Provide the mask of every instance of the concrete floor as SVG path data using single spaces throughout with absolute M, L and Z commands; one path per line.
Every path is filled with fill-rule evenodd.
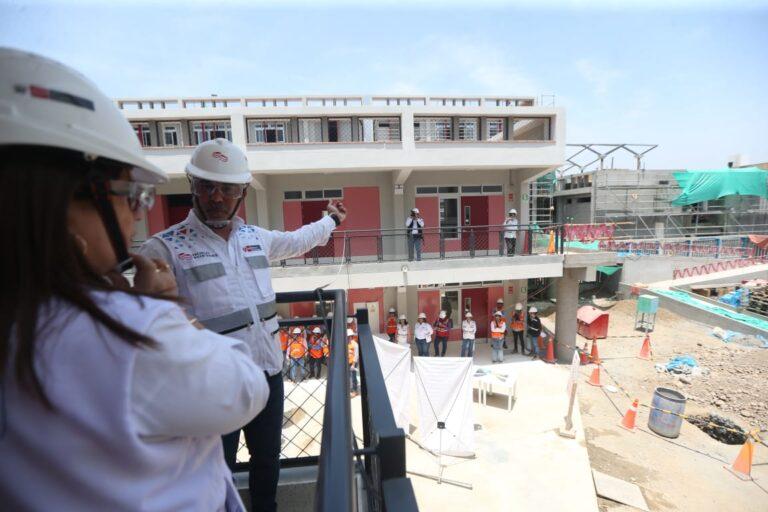
M 500 394 L 489 396 L 487 406 L 482 406 L 475 391 L 475 429 L 476 457 L 472 459 L 445 458 L 444 478 L 473 484 L 471 490 L 409 474 L 413 483 L 420 511 L 482 510 L 495 511 L 521 510 L 541 512 L 548 511 L 583 511 L 596 512 L 598 508 L 578 405 L 574 411 L 574 424 L 577 431 L 577 439 L 561 438 L 556 432 L 567 410 L 566 387 L 569 367 L 549 365 L 526 357 L 507 355 L 503 364 L 490 364 L 490 345 L 478 343 L 475 352 L 475 365 L 487 367 L 498 373 L 518 373 L 517 396 L 511 411 L 506 411 L 507 397 Z M 407 467 L 409 471 L 435 475 L 438 471 L 437 459 L 413 442 L 407 441 Z M 353 402 L 354 429 L 357 435 L 361 436 L 359 401 L 357 397 Z M 458 356 L 460 346 L 458 342 L 449 343 L 448 356 Z M 418 422 L 414 403 L 413 424 Z M 419 433 L 412 428 L 414 438 Z

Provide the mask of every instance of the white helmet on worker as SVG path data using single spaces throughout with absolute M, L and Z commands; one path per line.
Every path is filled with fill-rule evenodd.
M 515 309 L 516 311 L 520 311 L 524 308 L 523 307 L 521 303 L 516 303 L 515 305 Z
M 417 208 L 414 208 L 410 211 L 413 213 L 419 214 L 420 212 L 421 211 Z
M 389 309 L 389 313 L 396 313 L 396 309 L 392 307 L 390 308 Z
M 446 311 L 443 310 L 439 312 L 439 318 L 442 319 L 446 318 L 447 314 Z
M 313 334 L 319 334 L 321 333 L 321 329 L 318 327 L 314 327 L 312 331 Z
M 508 215 L 517 215 L 517 210 L 513 208 L 512 208 L 508 210 Z
M 348 337 L 349 336 L 354 336 L 355 334 L 355 332 L 351 329 L 347 329 L 346 333 Z
M 295 327 L 292 331 L 293 334 L 301 334 L 301 328 L 297 327 Z
M 496 304 L 503 304 L 504 302 L 503 298 L 498 298 L 496 302 L 498 303 Z
M 425 313 L 424 312 L 421 312 L 420 314 L 419 312 L 418 319 L 426 319 L 427 317 Z
M 401 314 L 399 317 L 399 320 L 407 320 L 407 318 L 405 314 Z
M 467 311 L 465 315 L 465 317 L 469 318 L 473 317 L 472 313 L 468 311 Z
M 495 311 L 494 314 L 494 316 L 503 316 L 503 313 L 500 311 Z
M 189 162 L 185 167 L 186 173 L 193 177 L 220 183 L 247 184 L 251 182 L 252 176 L 248 167 L 247 159 L 243 151 L 227 139 L 219 138 L 200 143 L 194 151 Z
M 538 311 L 536 307 L 534 306 L 533 306 L 529 308 L 529 313 L 537 313 Z
M 11 48 L 0 48 L 0 145 L 24 145 L 53 147 L 81 152 L 87 160 L 104 158 L 132 166 L 132 180 L 154 184 L 167 182 L 167 174 L 146 159 L 134 130 L 112 100 L 102 93 L 91 81 L 75 70 L 58 62 L 39 55 Z
M 353 317 L 347 317 L 347 324 L 349 324 L 353 323 L 354 319 Z

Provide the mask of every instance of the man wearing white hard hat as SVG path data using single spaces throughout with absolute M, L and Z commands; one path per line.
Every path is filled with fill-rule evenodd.
M 511 316 L 511 329 L 513 337 L 513 353 L 518 353 L 518 345 L 519 343 L 521 355 L 525 355 L 524 330 L 525 332 L 525 314 L 523 310 L 523 305 L 520 303 L 516 303 L 515 306 L 514 311 Z
M 538 312 L 537 307 L 533 306 L 529 308 L 529 314 L 527 320 L 527 332 L 530 344 L 529 353 L 533 359 L 539 358 L 539 351 L 538 340 L 542 332 L 542 327 L 540 318 L 538 316 Z
M 416 324 L 414 328 L 414 338 L 416 343 L 418 356 L 426 357 L 429 356 L 429 352 L 428 348 L 432 338 L 433 330 L 431 325 L 427 321 L 426 313 L 421 312 L 418 316 Z
M 422 254 L 423 234 L 423 229 L 425 225 L 424 219 L 421 216 L 418 208 L 413 208 L 405 222 L 405 226 L 407 230 L 408 248 L 409 261 L 413 261 L 415 255 L 416 261 L 421 261 Z
M 307 353 L 307 343 L 301 327 L 296 326 L 291 329 L 286 357 L 288 358 L 290 365 L 289 375 L 291 380 L 295 383 L 299 383 L 304 379 L 305 361 L 305 357 Z
M 465 314 L 465 320 L 462 321 L 462 334 L 461 357 L 473 357 L 475 338 L 477 330 L 476 322 L 473 320 L 473 316 L 471 312 L 467 311 Z
M 397 313 L 395 308 L 391 308 L 390 307 L 386 324 L 386 334 L 388 335 L 390 342 L 396 342 L 397 328 Z
M 244 152 L 226 139 L 214 139 L 197 146 L 185 168 L 193 199 L 193 207 L 185 220 L 153 236 L 141 247 L 142 254 L 162 259 L 171 265 L 179 285 L 179 294 L 190 306 L 190 310 L 209 330 L 245 341 L 250 347 L 255 362 L 265 369 L 270 389 L 269 401 L 263 412 L 243 427 L 250 455 L 249 485 L 253 510 L 273 510 L 277 507 L 275 498 L 278 479 L 284 396 L 280 342 L 275 336 L 278 330 L 275 296 L 272 286 L 269 265 L 271 261 L 281 260 L 303 254 L 316 246 L 326 244 L 332 232 L 345 218 L 346 212 L 342 204 L 329 201 L 326 209 L 330 215 L 292 232 L 269 231 L 258 226 L 246 224 L 236 213 L 247 193 L 252 177 Z M 234 466 L 240 433 L 239 429 L 223 438 L 225 458 L 230 466 Z
M 517 213 L 516 209 L 512 208 L 508 211 L 508 215 L 504 222 L 504 237 L 506 246 L 507 256 L 514 256 L 516 247 L 516 242 L 518 227 Z

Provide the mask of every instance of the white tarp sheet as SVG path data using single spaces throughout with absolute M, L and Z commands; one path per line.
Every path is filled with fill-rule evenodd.
M 471 378 L 472 370 L 472 359 L 455 357 L 434 358 L 426 357 L 414 357 L 414 374 L 418 404 L 420 443 L 424 448 L 438 454 L 465 457 L 474 456 L 474 421 Z M 439 423 L 444 424 L 444 428 L 439 428 Z
M 396 424 L 408 434 L 410 422 L 410 405 L 413 375 L 411 371 L 411 352 L 410 347 L 402 346 L 383 339 L 373 335 L 374 342 Z

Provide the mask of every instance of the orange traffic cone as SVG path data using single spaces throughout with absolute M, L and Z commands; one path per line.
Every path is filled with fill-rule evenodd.
M 544 352 L 545 348 L 544 343 L 545 338 L 546 340 L 546 336 L 545 334 L 541 334 L 537 339 L 537 343 L 539 350 L 540 353 Z
M 634 433 L 636 430 L 635 423 L 638 407 L 639 400 L 636 398 L 624 416 L 621 422 L 621 426 L 629 431 Z
M 649 336 L 646 335 L 644 340 L 640 351 L 637 357 L 644 360 L 650 360 L 652 354 Z
M 579 353 L 580 361 L 580 365 L 585 365 L 589 364 L 589 357 L 586 350 L 586 343 L 584 349 L 577 349 Z
M 754 448 L 750 440 L 747 439 L 735 460 L 731 466 L 723 466 L 737 477 L 743 480 L 752 480 L 751 474 L 751 470 Z
M 548 245 L 547 254 L 554 254 L 555 252 L 555 237 L 554 230 L 550 230 L 549 235 L 549 241 Z
M 588 384 L 599 387 L 603 386 L 601 382 L 600 373 L 600 366 L 598 365 L 593 371 L 588 381 L 587 380 Z
M 593 337 L 592 347 L 591 352 L 591 359 L 592 363 L 597 364 L 599 365 L 601 362 L 599 358 L 597 342 L 596 337 Z
M 547 351 L 546 356 L 544 360 L 544 362 L 552 364 L 556 362 L 556 360 L 554 356 L 554 337 L 550 337 L 548 342 L 547 345 Z

